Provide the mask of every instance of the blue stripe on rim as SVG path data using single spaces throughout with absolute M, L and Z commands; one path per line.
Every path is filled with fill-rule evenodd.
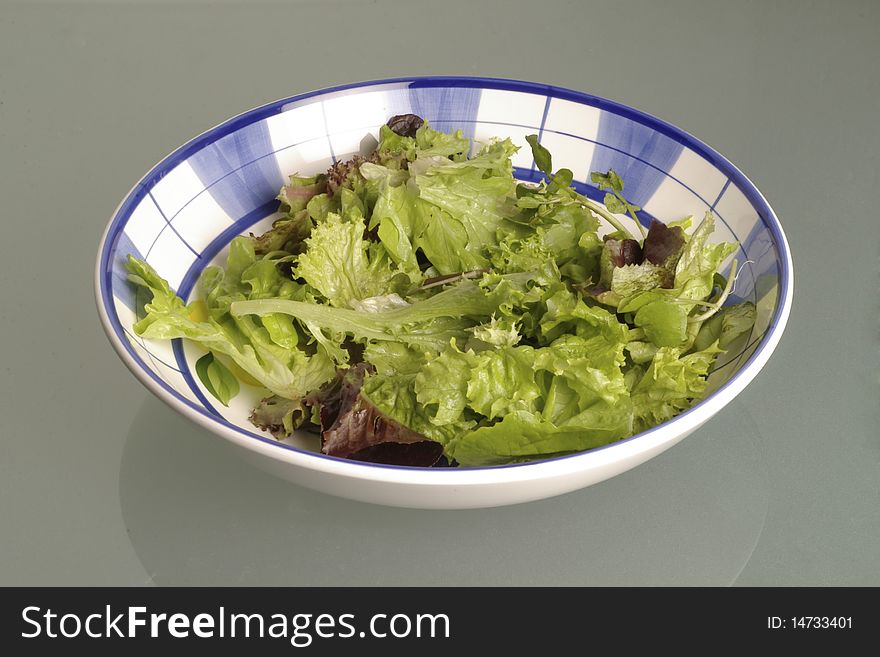
M 684 147 L 683 144 L 661 136 L 649 126 L 625 119 L 614 113 L 604 112 L 600 114 L 599 127 L 596 140 L 597 147 L 594 151 L 590 167 L 591 171 L 607 171 L 613 168 L 626 183 L 626 198 L 636 205 L 644 206 L 653 195 L 663 181 L 664 175 L 678 159 Z M 618 147 L 612 148 L 598 145 L 613 143 Z
M 275 158 L 266 156 L 274 154 L 268 127 L 264 121 L 254 123 L 243 129 L 244 134 L 228 135 L 195 154 L 188 160 L 196 174 L 214 199 L 230 217 L 239 217 L 262 205 L 265 198 L 274 198 L 287 179 L 282 173 Z M 176 216 L 170 221 L 171 226 Z
M 136 312 L 137 302 L 137 291 L 135 285 L 129 282 L 123 272 L 125 271 L 122 266 L 112 267 L 111 277 L 118 282 L 117 290 L 122 293 L 116 297 L 132 312 Z M 125 232 L 121 231 L 118 236 L 117 247 L 113 250 L 123 257 L 129 253 L 140 260 L 145 259 Z
M 336 86 L 282 99 L 247 111 L 203 133 L 177 149 L 151 169 L 134 187 L 122 203 L 110 223 L 100 253 L 100 299 L 117 339 L 137 363 L 142 363 L 123 333 L 123 329 L 116 316 L 112 297 L 110 255 L 126 221 L 145 193 L 169 171 L 199 150 L 221 138 L 250 124 L 281 112 L 286 105 L 329 93 L 380 85 L 400 84 L 412 89 L 439 87 L 494 89 L 539 94 L 587 105 L 628 118 L 649 127 L 694 151 L 728 176 L 741 190 L 772 234 L 780 265 L 780 276 L 776 309 L 763 341 L 739 371 L 708 397 L 669 422 L 675 422 L 693 413 L 710 399 L 731 386 L 767 347 L 766 337 L 775 332 L 782 318 L 783 296 L 790 286 L 792 273 L 788 265 L 790 253 L 777 217 L 772 209 L 751 181 L 722 155 L 692 135 L 652 115 L 607 99 L 570 89 L 537 83 L 497 78 L 436 76 L 381 79 Z M 342 462 L 359 467 L 449 473 L 447 468 L 434 469 L 356 462 L 296 448 L 247 432 L 186 399 L 148 368 L 142 370 L 158 385 L 178 401 L 200 414 L 244 436 L 315 458 Z M 462 472 L 527 467 L 537 464 L 577 458 L 651 435 L 663 424 L 627 438 L 583 452 L 532 463 L 466 468 Z

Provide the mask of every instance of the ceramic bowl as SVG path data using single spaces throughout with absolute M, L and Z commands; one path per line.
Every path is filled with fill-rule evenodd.
M 101 240 L 96 267 L 97 306 L 105 331 L 121 359 L 145 386 L 168 405 L 235 446 L 258 465 L 290 481 L 331 494 L 378 504 L 427 508 L 490 507 L 544 498 L 588 486 L 633 468 L 676 444 L 723 408 L 750 383 L 766 363 L 782 335 L 790 310 L 793 288 L 791 255 L 779 220 L 755 185 L 724 157 L 689 134 L 644 112 L 589 94 L 536 83 L 483 78 L 429 77 L 363 82 L 289 97 L 245 112 L 205 132 L 164 158 L 135 185 L 114 213 Z M 313 437 L 297 436 L 282 443 L 254 428 L 246 418 L 261 393 L 246 386 L 227 409 L 214 401 L 193 374 L 200 350 L 187 343 L 143 340 L 132 332 L 139 302 L 137 290 L 127 281 L 124 261 L 128 253 L 147 260 L 187 301 L 204 266 L 224 261 L 226 248 L 233 236 L 266 228 L 277 215 L 276 194 L 289 173 L 320 173 L 337 160 L 374 148 L 379 127 L 392 115 L 411 112 L 428 119 L 432 126 L 445 131 L 460 129 L 476 140 L 507 136 L 523 147 L 513 159 L 516 177 L 530 181 L 539 180 L 524 136 L 536 133 L 553 154 L 554 166 L 572 169 L 577 190 L 599 201 L 604 195 L 589 184 L 590 171 L 613 168 L 624 178 L 628 200 L 643 208 L 643 221 L 654 217 L 666 221 L 713 211 L 718 225 L 713 239 L 740 243 L 739 262 L 746 262 L 737 280 L 736 295 L 757 304 L 757 321 L 748 339 L 721 357 L 710 377 L 711 395 L 678 417 L 628 439 L 579 454 L 532 463 L 481 468 L 415 468 L 368 464 L 321 455 Z

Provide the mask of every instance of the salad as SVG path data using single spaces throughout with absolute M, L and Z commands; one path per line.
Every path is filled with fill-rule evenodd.
M 225 268 L 208 266 L 200 276 L 196 300 L 187 306 L 149 264 L 128 256 L 129 280 L 152 293 L 133 330 L 145 339 L 188 339 L 208 351 L 195 366 L 205 388 L 224 405 L 238 394 L 242 383 L 264 389 L 264 397 L 250 415 L 251 423 L 281 440 L 298 430 L 318 433 L 322 453 L 362 461 L 419 466 L 482 466 L 515 463 L 576 453 L 626 438 L 674 417 L 705 396 L 708 373 L 719 354 L 750 329 L 756 317 L 753 303 L 727 304 L 739 264 L 733 259 L 727 279 L 718 271 L 738 246 L 711 242 L 714 216 L 643 226 L 624 194 L 624 181 L 613 171 L 592 173 L 592 184 L 607 192 L 601 205 L 574 190 L 570 169 L 553 170 L 551 155 L 532 134 L 527 140 L 544 179 L 536 185 L 517 182 L 510 159 L 519 148 L 506 138 L 475 147 L 460 131 L 447 135 L 412 114 L 393 117 L 382 129 L 374 152 L 335 163 L 325 174 L 291 177 L 278 196 L 282 216 L 267 233 L 237 237 L 231 242 Z

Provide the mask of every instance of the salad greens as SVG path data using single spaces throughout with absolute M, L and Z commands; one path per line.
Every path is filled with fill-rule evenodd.
M 381 128 L 378 147 L 311 177 L 292 175 L 279 194 L 282 216 L 266 234 L 235 237 L 224 268 L 210 266 L 200 275 L 197 300 L 187 306 L 147 263 L 129 257 L 129 280 L 152 291 L 152 298 L 134 329 L 139 336 L 156 339 L 187 338 L 207 351 L 195 368 L 207 391 L 225 405 L 239 393 L 240 382 L 266 390 L 250 421 L 281 440 L 297 429 L 319 432 L 323 453 L 359 460 L 412 465 L 498 465 L 571 454 L 623 439 L 674 417 L 703 397 L 712 363 L 755 323 L 753 304 L 726 305 L 736 276 L 736 259 L 726 279 L 718 272 L 737 245 L 710 241 L 715 221 L 710 213 L 691 231 L 692 218 L 667 224 L 653 220 L 646 229 L 638 219 L 640 209 L 624 198 L 624 181 L 613 171 L 592 173 L 591 181 L 607 194 L 602 205 L 575 191 L 569 169 L 553 170 L 552 157 L 533 134 L 527 138 L 537 167 L 546 175 L 540 184 L 517 183 L 510 158 L 519 149 L 508 139 L 491 141 L 475 150 L 461 132 L 442 134 L 414 115 L 400 115 Z M 625 216 L 636 221 L 637 235 L 627 229 Z

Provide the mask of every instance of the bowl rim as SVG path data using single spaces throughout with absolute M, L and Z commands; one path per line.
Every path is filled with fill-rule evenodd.
M 248 450 L 294 466 L 352 479 L 431 486 L 468 486 L 532 480 L 600 469 L 612 464 L 635 459 L 684 437 L 726 406 L 752 381 L 773 354 L 788 321 L 793 297 L 793 264 L 789 244 L 776 214 L 756 185 L 727 158 L 689 133 L 653 115 L 610 99 L 563 87 L 506 78 L 467 76 L 404 76 L 343 84 L 278 99 L 232 116 L 181 145 L 156 163 L 126 194 L 111 215 L 100 239 L 95 268 L 95 299 L 102 327 L 119 357 L 142 384 L 166 404 L 208 430 Z M 771 322 L 751 356 L 730 378 L 700 402 L 670 420 L 622 440 L 574 454 L 525 463 L 461 468 L 431 468 L 365 463 L 313 452 L 248 433 L 187 399 L 135 359 L 133 347 L 125 340 L 121 323 L 107 309 L 113 307 L 109 247 L 140 200 L 139 191 L 146 191 L 161 177 L 201 148 L 247 125 L 284 111 L 286 105 L 338 92 L 397 84 L 415 88 L 448 87 L 491 89 L 538 94 L 586 104 L 633 120 L 678 142 L 705 158 L 735 183 L 764 220 L 773 236 L 779 259 L 778 301 Z

